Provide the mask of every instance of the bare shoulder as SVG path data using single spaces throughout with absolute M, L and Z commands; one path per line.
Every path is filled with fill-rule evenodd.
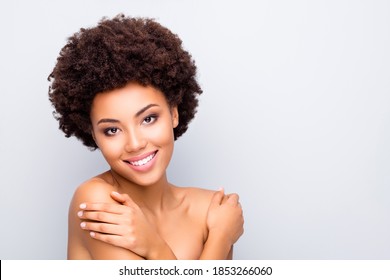
M 198 202 L 206 201 L 210 202 L 211 198 L 215 192 L 216 191 L 212 191 L 212 190 L 195 187 L 181 187 L 181 188 L 186 194 L 188 198 L 192 200 L 196 200 Z
M 176 187 L 176 192 L 179 193 L 188 206 L 190 211 L 192 210 L 198 212 L 207 212 L 209 206 L 212 198 L 215 191 L 210 190 L 201 188 L 193 187 Z
M 83 202 L 111 202 L 116 203 L 110 196 L 111 192 L 116 190 L 114 186 L 108 183 L 102 179 L 95 177 L 81 184 L 76 190 L 73 196 L 71 207 L 75 202 L 77 207 L 79 206 L 78 202 L 82 203 Z
M 80 204 L 85 202 L 102 203 L 118 203 L 110 197 L 110 193 L 116 190 L 115 187 L 100 178 L 95 177 L 83 183 L 76 189 L 69 207 L 68 222 L 68 259 L 140 259 L 137 255 L 128 250 L 111 245 L 91 238 L 88 231 L 81 229 L 80 225 L 81 221 L 77 214 L 80 210 Z

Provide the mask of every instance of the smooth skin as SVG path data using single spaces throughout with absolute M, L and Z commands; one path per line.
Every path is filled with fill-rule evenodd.
M 177 107 L 171 108 L 160 91 L 150 86 L 146 87 L 130 82 L 127 86 L 97 95 L 93 101 L 91 112 L 92 131 L 95 141 L 111 169 L 84 183 L 76 190 L 69 209 L 68 259 L 227 259 L 232 257 L 232 246 L 243 233 L 243 215 L 237 194 L 225 195 L 223 190 L 215 192 L 198 188 L 174 186 L 167 181 L 166 170 L 172 156 L 174 141 L 173 129 L 179 123 Z M 134 167 L 134 162 L 149 154 L 155 154 L 152 160 L 141 167 Z

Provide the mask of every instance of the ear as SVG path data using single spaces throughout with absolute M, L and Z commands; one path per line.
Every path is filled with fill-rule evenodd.
M 179 117 L 178 110 L 177 106 L 175 106 L 171 108 L 172 124 L 174 129 L 175 128 L 178 126 L 179 122 Z

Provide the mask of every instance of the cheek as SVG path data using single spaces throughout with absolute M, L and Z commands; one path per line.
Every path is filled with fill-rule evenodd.
M 103 139 L 105 140 L 100 139 L 98 140 L 99 146 L 99 148 L 101 152 L 108 162 L 111 158 L 117 158 L 122 152 L 123 148 L 123 144 L 121 140 L 122 139 L 116 138 L 118 139 Z
M 149 134 L 150 140 L 154 142 L 155 144 L 163 146 L 173 144 L 174 140 L 174 137 L 172 125 L 168 124 L 169 123 L 165 123 L 155 127 Z

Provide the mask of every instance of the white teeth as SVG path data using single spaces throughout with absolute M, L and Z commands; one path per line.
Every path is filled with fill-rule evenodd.
M 137 161 L 131 161 L 130 164 L 136 166 L 140 166 L 144 165 L 153 159 L 155 155 L 155 153 L 152 154 L 145 158 L 141 160 Z

